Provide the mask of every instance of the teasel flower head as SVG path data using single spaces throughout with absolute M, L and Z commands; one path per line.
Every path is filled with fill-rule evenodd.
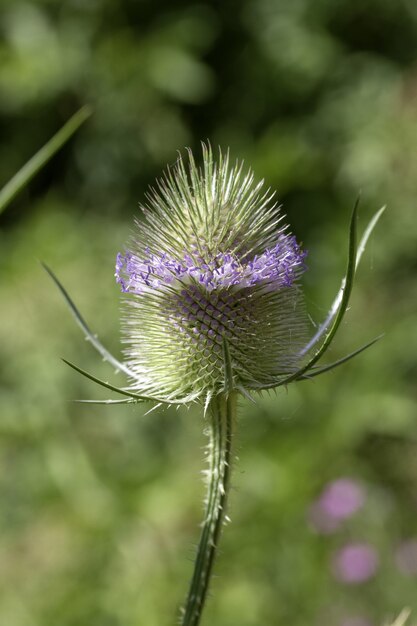
M 327 316 L 309 340 L 307 318 L 299 279 L 306 268 L 305 261 L 306 254 L 289 231 L 273 193 L 263 187 L 241 163 L 230 163 L 228 154 L 219 150 L 215 158 L 210 146 L 202 144 L 202 165 L 198 167 L 189 149 L 186 161 L 181 157 L 150 190 L 126 250 L 117 255 L 115 276 L 124 295 L 122 327 L 126 358 L 121 360 L 113 356 L 90 329 L 62 284 L 48 267 L 44 266 L 61 292 L 86 337 L 105 360 L 128 377 L 129 385 L 118 387 L 97 378 L 74 364 L 64 361 L 87 378 L 125 398 L 87 402 L 119 403 L 155 401 L 160 404 L 184 404 L 198 400 L 208 406 L 213 397 L 234 390 L 252 398 L 251 392 L 275 388 L 296 381 L 310 379 L 341 365 L 373 344 L 378 337 L 337 361 L 320 367 L 318 363 L 331 345 L 348 307 L 356 269 L 369 238 L 385 207 L 379 210 L 370 221 L 359 243 L 356 239 L 357 200 L 350 223 L 346 274 Z
M 123 329 L 128 368 L 134 373 L 130 387 L 137 392 L 178 399 L 187 397 L 206 400 L 224 389 L 224 339 L 228 343 L 236 385 L 246 390 L 260 390 L 277 379 L 295 373 L 300 361 L 300 351 L 306 340 L 307 325 L 299 278 L 305 268 L 305 253 L 283 222 L 283 216 L 271 193 L 263 190 L 263 182 L 255 182 L 253 174 L 240 163 L 230 165 L 228 154 L 219 153 L 216 163 L 210 148 L 203 144 L 203 165 L 198 168 L 190 151 L 187 165 L 180 159 L 147 195 L 147 203 L 142 206 L 143 219 L 138 219 L 127 251 L 117 257 L 116 278 L 125 294 Z

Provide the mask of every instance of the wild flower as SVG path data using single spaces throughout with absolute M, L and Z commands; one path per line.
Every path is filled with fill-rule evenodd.
M 361 484 L 355 480 L 349 477 L 342 477 L 329 482 L 320 495 L 312 504 L 309 509 L 309 519 L 316 531 L 323 534 L 329 534 L 339 529 L 344 522 L 355 514 L 364 505 L 366 497 L 365 491 Z
M 131 387 L 139 393 L 154 394 L 167 400 L 203 399 L 207 407 L 211 398 L 221 392 L 224 386 L 223 341 L 227 341 L 235 379 L 243 390 L 260 390 L 295 372 L 300 361 L 300 352 L 307 335 L 307 321 L 298 280 L 305 267 L 305 253 L 282 222 L 283 217 L 270 192 L 262 190 L 262 183 L 254 184 L 252 174 L 244 172 L 241 163 L 230 168 L 228 156 L 219 155 L 218 163 L 214 165 L 211 151 L 204 149 L 204 170 L 198 169 L 190 152 L 189 173 L 181 160 L 174 174 L 170 171 L 148 195 L 148 202 L 142 209 L 144 220 L 136 222 L 136 230 L 127 252 L 117 256 L 116 279 L 127 296 L 123 322 L 128 366 L 133 373 Z
M 300 278 L 305 269 L 306 253 L 289 232 L 279 206 L 270 191 L 239 163 L 233 164 L 220 150 L 216 160 L 210 147 L 203 145 L 202 167 L 197 166 L 192 153 L 188 151 L 188 164 L 181 158 L 149 192 L 127 250 L 116 257 L 116 279 L 124 293 L 123 338 L 126 345 L 125 360 L 121 361 L 112 356 L 91 331 L 58 279 L 47 269 L 64 296 L 81 328 L 98 352 L 113 366 L 127 375 L 129 385 L 120 388 L 103 381 L 66 361 L 70 366 L 97 383 L 123 396 L 123 400 L 108 400 L 104 403 L 131 403 L 153 401 L 159 404 L 186 404 L 197 401 L 203 405 L 209 433 L 206 510 L 194 571 L 181 622 L 185 626 L 197 626 L 200 622 L 225 512 L 232 458 L 232 439 L 236 418 L 236 399 L 239 393 L 251 399 L 254 393 L 317 376 L 345 362 L 371 345 L 374 340 L 338 361 L 321 367 L 316 365 L 330 345 L 347 309 L 356 268 L 366 243 L 383 209 L 374 216 L 357 247 L 356 240 L 356 204 L 350 224 L 347 270 L 340 289 L 327 317 L 310 340 Z
M 371 579 L 375 574 L 378 568 L 379 562 L 378 556 L 374 547 L 366 543 L 350 543 L 343 547 L 334 554 L 333 561 L 333 571 L 336 578 L 341 582 L 351 584 L 356 584 L 363 583 Z

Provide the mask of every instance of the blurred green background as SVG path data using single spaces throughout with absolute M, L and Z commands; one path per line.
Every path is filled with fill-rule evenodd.
M 0 217 L 0 624 L 10 626 L 167 626 L 174 623 L 188 583 L 202 513 L 203 421 L 198 409 L 157 411 L 145 416 L 142 408 L 81 406 L 72 399 L 108 397 L 59 361 L 62 355 L 106 380 L 114 375 L 81 336 L 58 292 L 38 263 L 45 260 L 60 277 L 94 330 L 108 347 L 119 354 L 119 292 L 113 277 L 116 253 L 123 248 L 146 188 L 186 144 L 197 150 L 205 138 L 245 160 L 277 192 L 294 231 L 309 251 L 305 284 L 308 309 L 316 324 L 324 318 L 344 271 L 349 215 L 358 191 L 362 190 L 360 228 L 383 203 L 389 207 L 371 240 L 358 275 L 351 307 L 329 357 L 332 361 L 382 332 L 384 339 L 360 357 L 328 375 L 260 399 L 256 407 L 242 401 L 229 527 L 225 531 L 204 623 L 219 626 L 376 626 L 408 605 L 417 612 L 417 513 L 416 326 L 417 68 L 417 5 L 414 0 L 226 0 L 219 2 L 107 0 L 2 0 L 0 7 L 0 183 L 4 184 L 83 103 L 92 104 L 95 115 Z M 343 477 L 353 481 L 365 501 L 332 528 L 317 522 L 312 512 L 330 483 Z M 341 549 L 350 544 L 366 544 L 378 560 L 364 581 L 347 583 L 334 567 Z

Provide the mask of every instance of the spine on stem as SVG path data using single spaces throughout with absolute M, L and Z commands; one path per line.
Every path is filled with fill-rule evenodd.
M 198 626 L 200 621 L 208 591 L 222 526 L 225 519 L 225 512 L 230 483 L 230 479 L 232 455 L 232 442 L 236 410 L 236 399 L 235 392 L 227 394 L 221 394 L 212 399 L 210 406 L 208 455 L 209 465 L 207 472 L 207 490 L 205 516 L 197 552 L 193 575 L 185 605 L 181 622 L 182 626 Z

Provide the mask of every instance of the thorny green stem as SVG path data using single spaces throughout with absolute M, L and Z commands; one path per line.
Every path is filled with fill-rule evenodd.
M 205 517 L 203 525 L 192 578 L 181 621 L 182 626 L 199 626 L 206 598 L 211 577 L 222 526 L 225 518 L 225 509 L 230 483 L 232 444 L 233 431 L 236 414 L 236 394 L 232 392 L 228 394 L 220 394 L 211 401 L 210 410 L 208 457 L 209 463 L 209 468 L 207 472 L 208 482 Z

